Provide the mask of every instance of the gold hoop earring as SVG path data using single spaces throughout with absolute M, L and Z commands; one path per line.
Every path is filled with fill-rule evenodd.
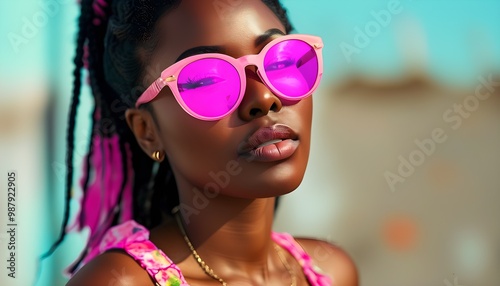
M 154 152 L 153 152 L 151 156 L 154 160 L 159 162 L 163 161 L 163 156 L 161 152 L 160 151 L 156 151 Z

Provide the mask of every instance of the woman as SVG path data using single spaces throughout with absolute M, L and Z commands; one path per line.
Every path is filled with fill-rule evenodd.
M 340 249 L 323 241 L 296 238 L 272 232 L 276 198 L 296 189 L 303 178 L 309 154 L 312 107 L 311 94 L 318 85 L 322 70 L 320 38 L 306 35 L 289 35 L 291 28 L 286 13 L 278 1 L 267 0 L 227 1 L 155 1 L 151 0 L 83 1 L 77 48 L 74 95 L 70 117 L 68 165 L 72 165 L 73 137 L 82 66 L 86 66 L 96 105 L 93 124 L 93 136 L 82 185 L 84 196 L 76 227 L 90 227 L 91 235 L 87 250 L 70 271 L 76 273 L 67 285 L 357 285 L 356 269 L 349 257 Z M 70 167 L 67 184 L 70 191 L 72 172 Z

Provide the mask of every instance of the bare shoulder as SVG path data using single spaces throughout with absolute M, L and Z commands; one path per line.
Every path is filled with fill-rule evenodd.
M 349 255 L 339 247 L 328 242 L 316 239 L 306 238 L 295 238 L 296 240 L 312 258 L 314 263 L 333 278 L 336 286 L 358 286 L 358 272 L 355 264 Z
M 71 286 L 89 285 L 98 286 L 125 286 L 140 285 L 149 286 L 154 285 L 148 274 L 140 265 L 124 252 L 119 250 L 112 250 L 100 255 L 81 268 L 71 279 L 66 285 Z

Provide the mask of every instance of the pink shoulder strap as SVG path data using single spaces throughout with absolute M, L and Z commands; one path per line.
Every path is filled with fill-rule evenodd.
M 164 252 L 156 247 L 149 239 L 149 232 L 146 228 L 132 220 L 111 228 L 106 233 L 98 247 L 91 253 L 95 254 L 90 259 L 101 253 L 111 249 L 122 249 L 127 253 L 145 269 L 158 285 L 164 286 L 189 286 L 177 265 L 172 262 Z M 272 239 L 279 245 L 289 252 L 301 265 L 305 275 L 311 286 L 332 286 L 332 280 L 314 265 L 311 258 L 295 240 L 292 236 L 286 233 L 278 233 L 272 232 Z
M 99 254 L 111 249 L 117 248 L 122 249 L 126 252 L 145 269 L 148 273 L 155 281 L 156 285 L 167 286 L 188 286 L 188 285 L 178 266 L 171 261 L 166 254 L 155 246 L 149 239 L 149 231 L 141 225 L 131 220 L 110 229 L 106 234 L 99 247 Z
M 328 276 L 318 267 L 314 265 L 312 259 L 290 234 L 284 233 L 277 233 L 273 232 L 272 235 L 273 240 L 279 245 L 288 251 L 299 263 L 302 267 L 304 273 L 311 286 L 332 286 L 332 279 Z

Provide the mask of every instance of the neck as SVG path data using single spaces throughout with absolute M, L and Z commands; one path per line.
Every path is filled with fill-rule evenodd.
M 204 253 L 214 264 L 229 263 L 234 266 L 241 264 L 247 266 L 253 264 L 263 266 L 267 263 L 272 246 L 271 234 L 274 212 L 274 198 L 256 199 L 244 199 L 232 198 L 221 195 L 210 199 L 201 198 L 201 193 L 192 196 L 181 196 L 179 211 L 185 231 L 189 239 L 202 258 Z

